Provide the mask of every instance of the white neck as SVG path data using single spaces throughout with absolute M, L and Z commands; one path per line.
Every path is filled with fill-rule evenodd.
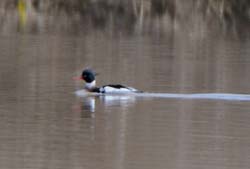
M 94 88 L 95 86 L 96 88 L 96 81 L 95 80 L 90 83 L 85 83 L 85 89 L 89 90 Z

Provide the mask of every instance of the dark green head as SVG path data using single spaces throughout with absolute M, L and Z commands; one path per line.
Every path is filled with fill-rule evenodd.
M 83 76 L 81 76 L 84 81 L 85 79 L 85 82 L 90 83 L 94 81 L 95 80 L 95 76 L 97 75 L 95 72 L 90 69 L 85 69 L 84 71 L 83 69 L 82 75 Z

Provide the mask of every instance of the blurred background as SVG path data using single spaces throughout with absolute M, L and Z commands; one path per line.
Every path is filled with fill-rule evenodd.
M 9 169 L 146 169 L 212 169 L 250 169 L 250 102 L 235 100 L 195 99 L 121 96 L 93 96 L 77 97 L 74 92 L 83 88 L 84 83 L 72 81 L 72 76 L 79 76 L 84 68 L 89 67 L 98 72 L 97 81 L 98 86 L 113 83 L 119 83 L 137 88 L 146 92 L 168 95 L 170 93 L 180 94 L 195 93 L 232 93 L 249 95 L 250 91 L 250 0 L 245 0 L 0 0 L 0 168 Z
M 1 33 L 15 32 L 16 31 L 35 33 L 54 32 L 63 32 L 80 34 L 90 29 L 100 29 L 108 31 L 122 31 L 133 34 L 136 33 L 155 33 L 159 34 L 166 33 L 171 33 L 171 31 L 179 31 L 198 32 L 196 33 L 211 31 L 220 31 L 225 32 L 229 31 L 234 34 L 238 35 L 241 31 L 249 29 L 250 11 L 250 2 L 246 0 L 202 0 L 204 1 L 194 0 L 189 1 L 181 0 L 52 0 L 1 0 L 0 5 L 1 11 L 0 15 Z

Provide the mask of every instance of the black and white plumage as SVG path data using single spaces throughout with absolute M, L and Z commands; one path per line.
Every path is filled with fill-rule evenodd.
M 96 82 L 95 77 L 97 74 L 93 71 L 90 69 L 84 69 L 80 78 L 86 82 L 84 87 L 87 91 L 97 93 L 140 93 L 142 92 L 134 88 L 125 86 L 124 85 L 116 84 L 105 85 L 101 87 L 96 87 Z

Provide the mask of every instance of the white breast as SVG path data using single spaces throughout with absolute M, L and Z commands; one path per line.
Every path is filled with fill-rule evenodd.
M 93 82 L 89 83 L 85 83 L 85 89 L 88 89 L 89 90 L 95 87 L 96 85 L 96 81 L 94 80 Z

